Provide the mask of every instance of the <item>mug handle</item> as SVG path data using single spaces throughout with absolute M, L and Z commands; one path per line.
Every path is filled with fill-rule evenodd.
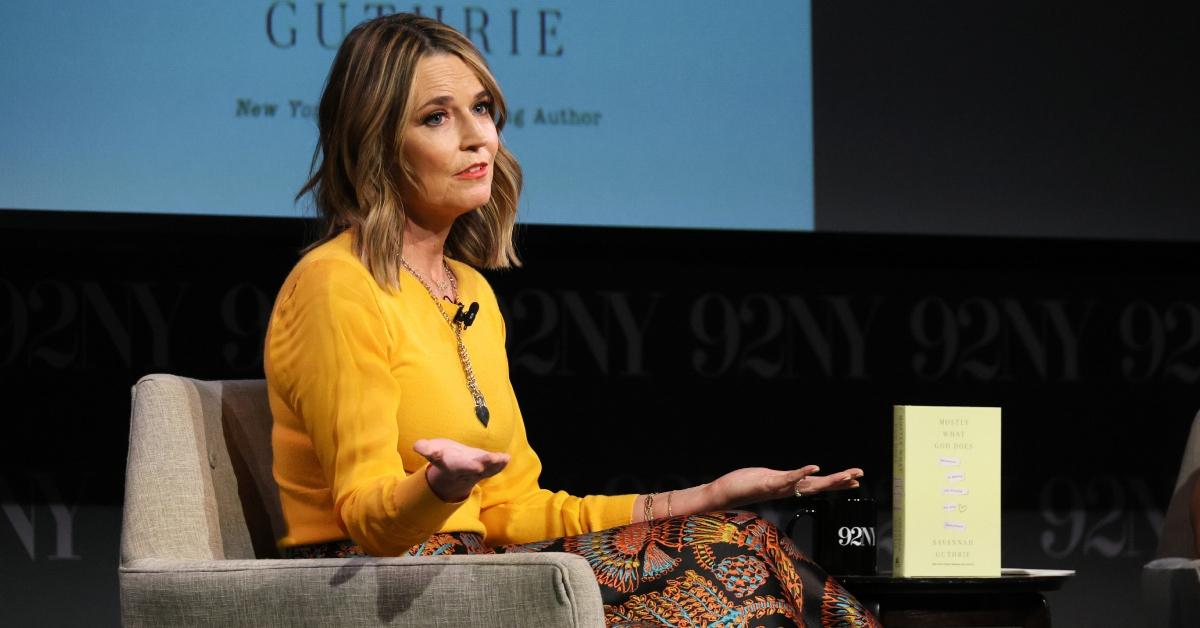
M 795 540 L 794 533 L 795 527 L 800 518 L 804 516 L 810 516 L 812 519 L 812 532 L 810 544 L 812 554 L 817 553 L 817 540 L 821 538 L 820 534 L 821 530 L 821 514 L 815 505 L 802 505 L 797 508 L 785 527 L 785 533 L 789 539 Z M 810 556 L 810 558 L 815 558 L 815 556 Z

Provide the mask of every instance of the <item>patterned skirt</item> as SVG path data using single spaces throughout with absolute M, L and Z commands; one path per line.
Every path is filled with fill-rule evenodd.
M 868 627 L 877 628 L 881 625 L 840 584 L 802 554 L 775 526 L 752 513 L 732 511 L 666 518 L 575 536 L 524 544 L 487 547 L 478 533 L 438 533 L 406 552 L 410 556 L 557 551 L 580 555 L 590 563 L 599 583 L 608 627 L 641 626 Z M 287 548 L 283 554 L 289 558 L 317 558 L 366 556 L 360 547 L 349 540 Z

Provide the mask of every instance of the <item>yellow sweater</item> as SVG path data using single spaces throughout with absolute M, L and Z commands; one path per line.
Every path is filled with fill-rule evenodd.
M 486 428 L 477 420 L 453 334 L 424 287 L 412 276 L 401 272 L 399 292 L 382 290 L 352 251 L 349 231 L 309 252 L 290 273 L 277 297 L 266 337 L 264 363 L 273 418 L 274 474 L 288 531 L 278 544 L 283 547 L 350 538 L 373 555 L 398 555 L 438 531 L 469 531 L 483 534 L 490 545 L 528 542 L 584 533 L 629 523 L 635 495 L 578 497 L 539 488 L 540 461 L 529 444 L 508 374 L 504 324 L 493 293 L 485 279 L 469 266 L 451 261 L 462 302 L 481 305 L 476 321 L 462 335 L 492 418 Z M 509 452 L 512 460 L 502 472 L 479 483 L 463 503 L 443 503 L 429 488 L 424 473 L 427 462 L 411 449 L 416 439 L 446 437 L 484 450 Z M 445 302 L 441 306 L 452 316 L 456 308 Z

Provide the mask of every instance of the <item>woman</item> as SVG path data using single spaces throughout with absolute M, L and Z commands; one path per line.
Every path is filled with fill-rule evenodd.
M 404 555 L 556 550 L 578 553 L 589 560 L 600 582 L 609 623 L 659 620 L 688 599 L 693 621 L 741 607 L 745 619 L 783 624 L 872 625 L 873 619 L 769 524 L 748 513 L 724 512 L 741 504 L 858 485 L 859 468 L 820 477 L 814 465 L 787 472 L 757 468 L 736 470 L 708 484 L 664 494 L 578 497 L 539 488 L 540 461 L 530 447 L 508 375 L 503 323 L 491 288 L 473 267 L 506 267 L 517 263 L 511 239 L 521 182 L 520 168 L 498 139 L 506 114 L 503 97 L 481 56 L 464 36 L 433 20 L 399 13 L 360 24 L 347 36 L 334 61 L 319 108 L 319 163 L 300 195 L 312 192 L 329 229 L 288 276 L 275 304 L 266 341 L 265 362 L 274 426 L 275 472 L 288 531 L 279 544 L 287 556 Z M 694 608 L 697 591 L 714 596 L 700 612 Z M 457 303 L 479 303 L 478 312 L 465 310 Z

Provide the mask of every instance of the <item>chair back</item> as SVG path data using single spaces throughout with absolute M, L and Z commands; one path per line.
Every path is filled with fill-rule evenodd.
M 264 380 L 203 381 L 162 374 L 144 376 L 133 388 L 121 547 L 122 564 L 142 558 L 195 559 L 244 559 L 277 557 L 275 542 L 284 532 L 277 487 L 272 476 L 271 432 L 272 422 Z
M 1200 413 L 1197 413 L 1192 423 L 1173 493 L 1164 519 L 1156 557 L 1161 558 L 1173 557 L 1192 558 L 1200 557 L 1198 553 L 1190 519 L 1190 510 L 1191 498 L 1197 482 L 1200 482 Z

